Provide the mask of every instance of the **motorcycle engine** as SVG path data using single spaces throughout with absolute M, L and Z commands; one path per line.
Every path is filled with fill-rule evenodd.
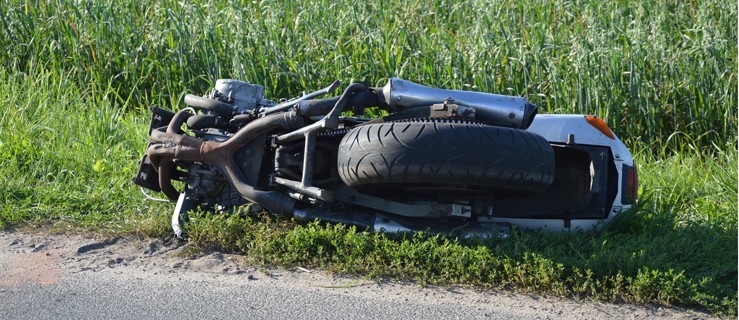
M 215 88 L 210 98 L 219 100 L 233 105 L 237 107 L 237 113 L 243 113 L 250 112 L 265 102 L 262 98 L 264 87 L 260 85 L 250 84 L 243 81 L 231 79 L 218 79 L 216 82 Z
M 214 209 L 218 211 L 227 211 L 234 207 L 248 203 L 226 180 L 214 166 L 202 163 L 193 163 L 188 165 L 187 187 L 185 192 L 188 199 L 207 209 Z M 270 106 L 275 103 L 262 98 L 264 87 L 260 85 L 252 84 L 243 81 L 231 79 L 217 79 L 213 92 L 206 97 L 235 106 L 234 114 L 252 114 L 261 107 Z M 194 132 L 197 137 L 206 140 L 224 141 L 231 137 L 240 127 L 240 125 L 216 128 L 198 128 Z M 261 159 L 264 140 L 258 139 L 238 152 L 236 156 L 240 158 L 242 163 L 258 163 Z M 247 174 L 251 180 L 256 179 L 257 171 L 253 168 L 240 168 Z

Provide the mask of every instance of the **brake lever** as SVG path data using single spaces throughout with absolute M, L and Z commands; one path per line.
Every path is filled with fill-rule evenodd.
M 341 84 L 341 80 L 336 80 L 330 85 L 324 88 L 302 96 L 298 98 L 278 104 L 272 107 L 266 108 L 260 110 L 264 115 L 268 115 L 277 112 L 284 111 L 292 107 L 301 101 L 314 98 L 325 94 L 334 92 Z

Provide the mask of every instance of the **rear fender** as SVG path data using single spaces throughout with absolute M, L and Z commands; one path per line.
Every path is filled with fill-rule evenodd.
M 566 231 L 580 229 L 584 230 L 597 228 L 610 221 L 619 213 L 631 208 L 632 204 L 621 203 L 624 196 L 624 183 L 629 180 L 624 178 L 625 172 L 625 167 L 635 167 L 632 155 L 623 142 L 615 135 L 611 138 L 586 120 L 586 115 L 538 114 L 527 130 L 539 134 L 552 144 L 573 144 L 609 147 L 618 175 L 617 180 L 618 184 L 616 197 L 611 206 L 611 213 L 605 219 L 574 219 L 566 221 L 562 219 L 526 219 L 504 218 L 493 218 L 497 222 L 511 223 L 527 229 L 541 229 L 553 231 Z

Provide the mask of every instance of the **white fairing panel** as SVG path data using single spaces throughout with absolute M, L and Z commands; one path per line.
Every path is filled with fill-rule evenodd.
M 561 219 L 526 219 L 504 218 L 493 218 L 497 222 L 510 223 L 526 229 L 541 229 L 547 231 L 563 231 L 590 230 L 599 228 L 615 217 L 619 213 L 632 207 L 621 203 L 623 186 L 623 164 L 633 165 L 632 155 L 623 143 L 618 137 L 610 138 L 588 123 L 584 115 L 553 115 L 545 114 L 536 116 L 527 131 L 534 132 L 542 136 L 551 143 L 562 144 L 571 143 L 583 145 L 606 146 L 611 150 L 618 174 L 618 193 L 612 205 L 611 214 L 605 219 L 573 219 L 566 223 Z

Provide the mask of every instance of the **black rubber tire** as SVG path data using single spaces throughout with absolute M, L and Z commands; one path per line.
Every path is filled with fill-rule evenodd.
M 411 122 L 398 122 L 363 125 L 353 129 L 345 135 L 339 146 L 338 169 L 340 177 L 347 185 L 355 187 L 385 185 L 390 188 L 403 184 L 419 185 L 428 188 L 455 186 L 462 185 L 469 189 L 481 189 L 497 191 L 524 191 L 539 193 L 547 189 L 553 182 L 555 169 L 553 149 L 545 139 L 537 134 L 522 130 L 449 120 L 426 120 Z

